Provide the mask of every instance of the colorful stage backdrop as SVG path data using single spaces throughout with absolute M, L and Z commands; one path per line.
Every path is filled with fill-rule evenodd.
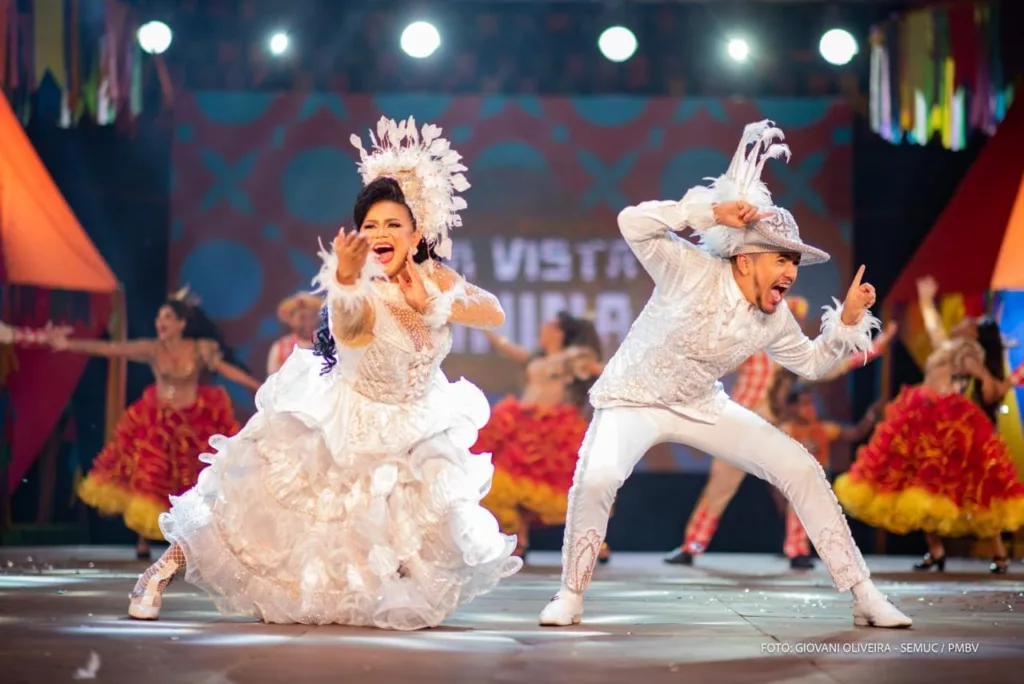
M 851 113 L 843 103 L 827 99 L 772 99 L 744 101 L 691 98 L 591 97 L 564 98 L 415 96 L 341 96 L 330 94 L 199 93 L 176 100 L 177 133 L 173 156 L 171 287 L 189 283 L 253 371 L 262 374 L 269 343 L 283 332 L 274 315 L 279 299 L 308 285 L 317 268 L 317 239 L 328 242 L 341 225 L 351 226 L 351 206 L 360 186 L 350 134 L 364 135 L 382 115 L 438 124 L 465 158 L 471 184 L 463 227 L 454 233 L 453 267 L 500 297 L 508 317 L 505 335 L 532 347 L 540 324 L 562 309 L 592 315 L 610 353 L 618 346 L 653 287 L 617 232 L 615 217 L 624 206 L 644 200 L 680 198 L 688 187 L 725 171 L 745 124 L 770 117 L 783 128 L 793 152 L 791 163 L 769 162 L 765 177 L 778 203 L 794 212 L 805 238 L 832 253 L 832 262 L 803 270 L 794 292 L 810 298 L 813 312 L 844 292 L 851 269 Z M 521 370 L 496 358 L 483 335 L 460 329 L 445 372 L 471 379 L 493 398 L 520 389 Z M 705 470 L 708 460 L 679 449 L 659 449 L 644 462 L 646 469 Z M 838 388 L 827 399 L 830 410 L 847 417 L 846 387 Z M 251 412 L 252 396 L 231 388 L 243 416 Z

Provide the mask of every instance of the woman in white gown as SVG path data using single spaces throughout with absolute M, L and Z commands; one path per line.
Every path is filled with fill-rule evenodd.
M 464 380 L 450 384 L 439 368 L 450 349 L 452 323 L 493 330 L 505 317 L 495 297 L 469 284 L 441 262 L 439 255 L 450 256 L 449 226 L 457 226 L 464 200 L 453 193 L 468 188 L 458 156 L 433 126 L 424 126 L 421 138 L 411 117 L 406 123 L 381 119 L 371 155 L 360 148 L 364 187 L 354 207 L 355 233 L 340 232 L 331 252 L 321 251 L 323 266 L 314 282 L 327 295 L 314 350 L 297 349 L 257 393 L 257 413 L 236 437 L 214 437 L 197 485 L 173 502 L 159 523 L 171 547 L 140 579 L 131 595 L 130 616 L 140 619 L 157 619 L 165 586 L 182 569 L 186 580 L 209 591 L 222 614 L 254 616 L 271 623 L 340 624 L 411 630 L 439 625 L 458 607 L 516 572 L 523 563 L 511 555 L 517 540 L 500 533 L 496 519 L 478 503 L 488 491 L 493 470 L 489 454 L 473 455 L 469 450 L 490 413 L 482 391 Z

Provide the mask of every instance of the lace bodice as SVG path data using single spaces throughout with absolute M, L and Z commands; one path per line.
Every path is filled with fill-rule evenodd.
M 443 361 L 451 349 L 451 325 L 431 329 L 422 316 L 409 307 L 397 285 L 385 282 L 378 282 L 373 284 L 374 294 L 372 300 L 375 316 L 372 341 L 365 347 L 341 352 L 357 357 L 351 377 L 354 390 L 375 401 L 392 404 L 414 401 L 425 396 Z
M 337 258 L 332 252 L 321 251 L 323 263 L 315 282 L 327 293 L 326 302 L 329 313 L 329 326 L 338 348 L 338 367 L 332 372 L 339 373 L 357 392 L 374 401 L 392 404 L 416 401 L 425 397 L 440 374 L 440 366 L 451 349 L 451 324 L 456 323 L 470 327 L 489 329 L 500 326 L 505 320 L 500 305 L 493 295 L 466 282 L 451 269 L 431 262 L 416 267 L 416 272 L 427 293 L 427 308 L 422 314 L 409 307 L 399 285 L 388 281 L 377 262 L 367 261 L 355 285 L 342 285 L 336 280 Z
M 746 300 L 734 279 L 729 261 L 720 259 L 672 233 L 688 226 L 699 231 L 713 225 L 711 207 L 697 204 L 689 195 L 681 201 L 647 202 L 623 210 L 619 216 L 620 231 L 655 283 L 654 293 L 589 394 L 594 407 L 663 405 L 695 419 L 713 423 L 728 400 L 720 379 L 753 354 L 764 349 L 774 361 L 811 381 L 825 375 L 853 351 L 866 351 L 871 345 L 871 331 L 879 321 L 868 313 L 857 326 L 846 326 L 840 321 L 841 305 L 828 309 L 823 317 L 822 334 L 814 340 L 807 339 L 789 308 L 781 305 L 773 315 L 764 314 Z

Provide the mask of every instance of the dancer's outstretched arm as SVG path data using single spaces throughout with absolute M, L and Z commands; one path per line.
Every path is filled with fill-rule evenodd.
M 434 325 L 449 323 L 485 330 L 493 330 L 501 327 L 505 321 L 505 314 L 498 299 L 491 293 L 468 282 L 452 269 L 440 264 L 433 268 L 432 280 L 441 292 L 433 301 L 428 317 Z
M 858 442 L 869 434 L 874 426 L 882 409 L 883 400 L 878 400 L 870 406 L 857 424 L 853 425 L 847 425 L 833 424 L 836 426 L 835 431 L 837 439 L 849 442 Z
M 65 351 L 107 358 L 125 358 L 130 361 L 149 364 L 153 362 L 156 353 L 157 341 L 153 339 L 140 339 L 120 342 L 116 341 L 77 339 L 69 337 L 72 328 L 65 326 L 54 326 L 48 323 L 43 332 L 43 343 L 48 345 L 55 351 Z
M 822 319 L 822 333 L 812 341 L 803 332 L 791 311 L 786 307 L 782 314 L 787 317 L 782 334 L 770 344 L 767 350 L 769 355 L 780 364 L 798 375 L 812 381 L 821 379 L 838 367 L 853 353 L 860 353 L 863 357 L 872 347 L 871 332 L 880 327 L 880 321 L 868 310 L 875 300 L 874 286 L 862 282 L 864 267 L 860 266 L 843 304 L 834 299 L 836 308 L 827 307 Z
M 523 364 L 528 363 L 532 355 L 529 350 L 514 343 L 493 331 L 487 330 L 485 334 L 497 353 L 513 361 Z
M 332 336 L 337 344 L 349 347 L 363 347 L 371 342 L 375 320 L 375 314 L 371 301 L 371 282 L 373 278 L 384 273 L 376 262 L 368 262 L 369 244 L 365 237 L 356 231 L 346 234 L 343 228 L 334 240 L 332 251 L 321 249 L 320 256 L 323 262 L 321 269 L 314 281 L 319 291 L 327 292 L 326 300 Z
M 218 374 L 231 381 L 255 391 L 259 389 L 262 383 L 240 368 L 224 360 L 217 342 L 213 340 L 199 340 L 197 344 L 200 358 L 210 371 Z
M 983 399 L 987 402 L 995 402 L 1004 396 L 1013 386 L 1013 375 L 1009 378 L 1001 380 L 996 378 L 979 359 L 973 356 L 964 356 L 960 361 L 964 370 L 974 378 L 981 383 Z
M 938 289 L 938 283 L 930 276 L 918 279 L 917 284 L 919 305 L 927 332 L 933 348 L 937 348 L 944 342 L 948 340 L 948 336 L 941 322 L 941 318 L 935 305 L 935 299 Z
M 565 350 L 565 357 L 568 374 L 572 377 L 579 380 L 589 380 L 598 376 L 604 371 L 604 365 L 599 359 L 596 351 L 588 347 L 574 346 Z

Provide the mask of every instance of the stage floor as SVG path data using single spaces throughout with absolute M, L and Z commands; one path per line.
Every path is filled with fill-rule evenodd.
M 1024 566 L 1017 562 L 1008 576 L 988 576 L 985 562 L 951 560 L 945 575 L 910 573 L 910 558 L 874 557 L 867 559 L 881 588 L 916 621 L 913 630 L 878 630 L 852 627 L 849 596 L 834 592 L 822 567 L 803 573 L 791 572 L 783 558 L 733 554 L 708 554 L 693 568 L 666 567 L 655 554 L 619 554 L 597 571 L 581 626 L 556 629 L 537 626 L 538 612 L 557 589 L 557 553 L 536 553 L 528 567 L 490 594 L 463 607 L 440 628 L 411 634 L 340 627 L 281 626 L 221 618 L 204 595 L 180 580 L 167 593 L 163 620 L 151 624 L 126 618 L 127 596 L 144 564 L 133 561 L 130 548 L 95 547 L 30 549 L 0 546 L 0 683 L 48 684 L 74 680 L 94 652 L 99 659 L 96 682 L 211 684 L 307 683 L 326 682 L 480 684 L 486 682 L 566 682 L 650 684 L 664 682 L 914 683 L 1019 681 L 1024 663 Z

